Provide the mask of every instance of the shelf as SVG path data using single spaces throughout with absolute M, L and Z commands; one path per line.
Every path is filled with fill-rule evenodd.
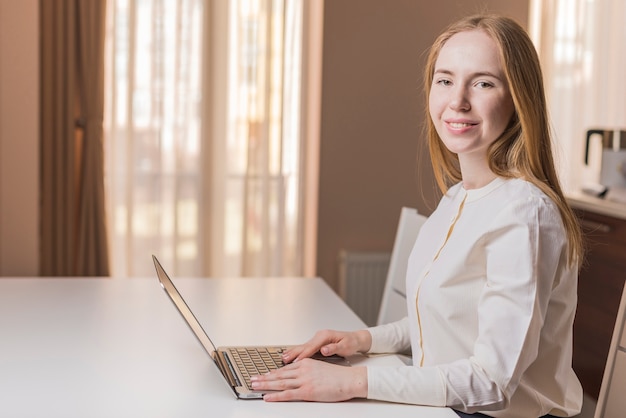
M 626 220 L 626 204 L 594 197 L 584 194 L 581 192 L 576 192 L 565 195 L 570 205 L 574 208 L 609 216 L 620 219 Z

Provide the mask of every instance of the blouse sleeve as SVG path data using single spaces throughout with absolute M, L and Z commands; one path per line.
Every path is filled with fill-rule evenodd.
M 368 329 L 372 337 L 372 344 L 369 353 L 398 353 L 405 352 L 410 350 L 410 339 L 408 318 L 407 317 L 395 322 L 374 327 Z
M 445 387 L 443 377 L 437 369 L 433 368 L 426 369 L 409 366 L 385 367 L 373 367 L 368 368 L 368 398 L 402 403 L 425 404 L 440 406 L 445 406 Z M 410 330 L 408 318 L 406 317 L 398 321 L 368 329 L 372 337 L 372 344 L 369 353 L 396 353 L 410 351 Z

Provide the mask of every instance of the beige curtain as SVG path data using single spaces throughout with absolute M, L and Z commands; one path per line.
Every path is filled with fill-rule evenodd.
M 41 236 L 40 273 L 45 276 L 52 275 L 70 275 L 74 272 L 75 224 L 75 149 L 74 104 L 75 88 L 74 84 L 75 70 L 73 57 L 74 33 L 71 29 L 74 25 L 74 11 L 72 2 L 64 1 L 49 1 L 41 0 L 40 4 L 41 20 L 41 202 Z
M 41 198 L 41 274 L 55 276 L 105 276 L 109 274 L 108 255 L 104 208 L 102 124 L 103 115 L 103 68 L 105 0 L 42 0 L 40 4 L 41 16 L 41 163 L 42 183 Z

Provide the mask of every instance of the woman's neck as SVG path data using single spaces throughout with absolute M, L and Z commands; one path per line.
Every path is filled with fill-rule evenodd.
M 485 186 L 495 179 L 497 175 L 491 171 L 486 158 L 482 159 L 471 159 L 459 157 L 459 159 L 462 177 L 462 181 L 464 189 L 468 190 L 481 188 Z

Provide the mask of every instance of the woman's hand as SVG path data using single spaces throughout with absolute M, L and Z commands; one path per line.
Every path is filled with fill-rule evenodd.
M 288 363 L 297 362 L 303 359 L 308 358 L 319 352 L 324 356 L 338 355 L 345 357 L 353 355 L 359 352 L 367 352 L 371 346 L 371 335 L 369 331 L 363 330 L 351 332 L 347 332 L 326 330 L 316 332 L 313 338 L 304 344 L 292 347 L 283 354 L 282 359 L 284 363 Z
M 264 395 L 264 400 L 271 402 L 300 400 L 305 401 L 333 402 L 342 401 L 358 397 L 363 398 L 367 397 L 367 369 L 363 367 L 351 367 L 336 365 L 317 360 L 306 358 L 300 361 L 290 364 L 266 374 L 252 377 L 252 389 L 262 391 L 276 391 Z

